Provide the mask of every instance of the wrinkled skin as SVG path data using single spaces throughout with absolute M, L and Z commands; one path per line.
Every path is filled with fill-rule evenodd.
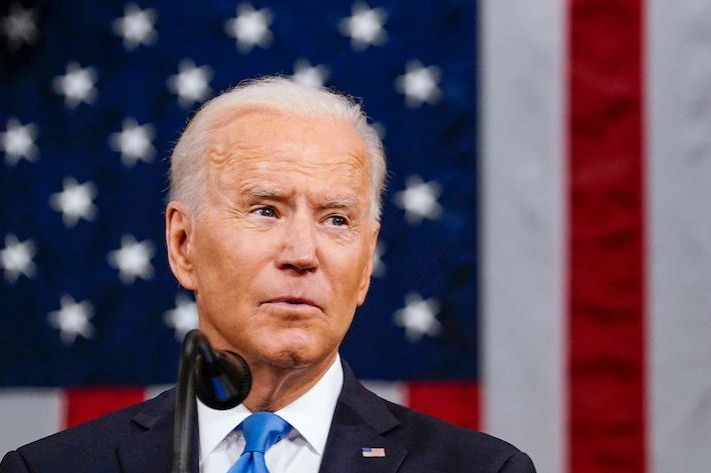
M 171 268 L 182 285 L 195 293 L 201 329 L 217 348 L 238 351 L 250 364 L 254 377 L 253 389 L 245 403 L 251 409 L 277 410 L 309 389 L 333 362 L 339 346 L 352 321 L 356 307 L 362 304 L 368 290 L 379 224 L 371 216 L 369 178 L 370 169 L 364 143 L 350 123 L 329 117 L 300 117 L 262 108 L 236 111 L 223 120 L 224 125 L 213 135 L 207 157 L 208 174 L 206 195 L 199 216 L 192 216 L 184 202 L 170 202 L 166 214 L 166 232 Z

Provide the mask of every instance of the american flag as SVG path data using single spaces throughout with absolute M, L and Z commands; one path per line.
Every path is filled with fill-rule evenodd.
M 375 448 L 365 447 L 362 450 L 362 456 L 366 458 L 381 458 L 386 456 L 385 448 L 379 447 Z
M 174 380 L 179 334 L 194 324 L 194 306 L 169 275 L 161 240 L 166 158 L 189 114 L 205 99 L 247 77 L 276 72 L 340 89 L 362 99 L 385 140 L 390 172 L 376 271 L 368 301 L 359 313 L 341 351 L 358 375 L 384 396 L 447 419 L 499 435 L 531 454 L 539 471 L 554 473 L 701 473 L 711 464 L 711 376 L 711 221 L 708 210 L 711 194 L 711 2 L 700 0 L 464 0 L 287 2 L 27 1 L 1 6 L 0 170 L 1 340 L 0 446 L 3 450 L 121 404 L 140 400 Z
M 420 408 L 471 427 L 477 426 L 477 312 L 476 5 L 472 2 L 301 2 L 239 2 L 73 1 L 19 1 L 3 4 L 0 70 L 0 209 L 0 317 L 3 355 L 0 382 L 13 424 L 51 423 L 44 431 L 76 423 L 122 404 L 134 402 L 175 381 L 180 340 L 197 323 L 194 300 L 179 288 L 168 267 L 163 240 L 163 215 L 168 157 L 187 119 L 205 100 L 249 77 L 281 73 L 308 85 L 332 87 L 362 100 L 372 120 L 383 137 L 389 160 L 388 186 L 372 285 L 367 303 L 360 310 L 340 352 L 358 375 L 392 398 Z M 43 407 L 26 408 L 26 403 L 49 392 L 60 396 L 63 413 L 45 416 Z M 23 432 L 4 433 L 3 450 L 17 446 Z M 426 403 L 437 392 L 458 400 L 457 405 Z M 50 388 L 27 392 L 28 387 Z

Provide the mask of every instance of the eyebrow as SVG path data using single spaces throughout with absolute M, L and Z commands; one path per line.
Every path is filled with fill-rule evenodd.
M 253 198 L 257 198 L 273 200 L 283 200 L 287 198 L 288 194 L 281 191 L 279 189 L 267 188 L 259 186 L 252 186 L 254 187 L 249 187 L 244 190 L 243 195 Z
M 355 198 L 351 197 L 345 197 L 326 201 L 323 205 L 319 206 L 323 208 L 336 209 L 344 209 L 355 208 L 358 206 L 359 200 Z
M 288 200 L 289 194 L 277 189 L 255 186 L 246 189 L 244 194 L 250 198 L 254 198 L 278 201 Z M 358 208 L 360 203 L 360 198 L 347 196 L 349 197 L 344 197 L 328 199 L 317 206 L 321 209 L 349 209 Z
M 247 191 L 244 193 L 252 197 L 259 197 L 267 199 L 283 199 L 286 195 L 278 190 L 271 189 L 267 189 L 263 187 L 251 187 L 245 190 Z

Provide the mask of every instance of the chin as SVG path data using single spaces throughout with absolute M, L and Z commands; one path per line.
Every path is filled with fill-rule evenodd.
M 302 369 L 320 363 L 329 355 L 322 349 L 315 350 L 314 348 L 322 345 L 316 345 L 316 342 L 306 343 L 302 340 L 296 341 L 291 340 L 289 343 L 282 343 L 277 346 L 273 346 L 271 349 L 264 353 L 264 357 L 271 365 L 287 369 Z
M 286 369 L 302 369 L 311 366 L 315 361 L 311 356 L 306 356 L 303 352 L 295 350 L 285 350 L 270 359 L 272 365 Z

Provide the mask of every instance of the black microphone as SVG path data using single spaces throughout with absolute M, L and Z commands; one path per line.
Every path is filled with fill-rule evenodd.
M 206 406 L 219 410 L 225 410 L 239 405 L 248 395 L 251 387 L 252 377 L 246 361 L 236 353 L 225 351 L 214 351 L 206 337 L 198 330 L 192 330 L 185 335 L 179 367 L 174 422 L 173 457 L 173 473 L 189 473 L 190 439 L 195 407 L 195 394 Z

